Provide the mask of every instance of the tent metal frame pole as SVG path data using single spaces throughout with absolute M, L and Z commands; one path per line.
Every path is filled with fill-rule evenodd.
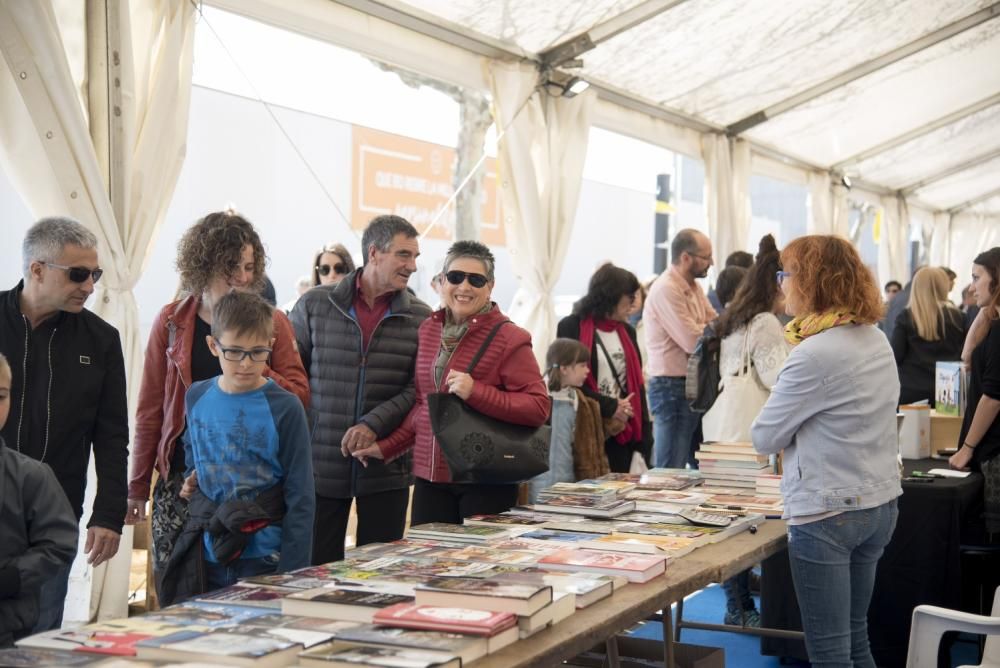
M 1000 157 L 1000 147 L 987 153 L 979 155 L 943 170 L 900 189 L 900 191 L 904 196 L 912 193 L 928 185 Z
M 972 115 L 996 105 L 1000 105 L 1000 92 L 971 105 L 958 110 L 929 123 L 909 131 L 852 156 L 835 164 L 832 169 L 842 171 L 878 155 Z
M 954 215 L 967 208 L 996 197 L 1000 197 L 1000 188 L 997 188 L 967 201 L 959 205 L 947 209 L 947 213 Z
M 558 43 L 538 54 L 542 63 L 551 67 L 557 67 L 591 50 L 600 44 L 669 10 L 688 0 L 647 0 L 638 5 L 594 26 L 582 33 Z
M 404 11 L 374 0 L 332 0 L 333 2 L 396 25 L 490 58 L 502 60 L 525 59 L 539 62 L 538 54 L 527 52 L 517 53 L 500 42 L 478 33 L 471 37 L 468 31 L 459 26 L 447 25 L 446 21 L 437 17 L 419 16 L 416 9 L 410 8 Z
M 840 74 L 814 85 L 799 93 L 750 115 L 728 126 L 728 133 L 735 136 L 867 75 L 900 61 L 994 18 L 1000 15 L 1000 2 L 994 4 L 886 53 L 855 66 Z

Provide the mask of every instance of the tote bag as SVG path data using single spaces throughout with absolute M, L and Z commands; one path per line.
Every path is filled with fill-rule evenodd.
M 709 410 L 704 414 L 702 421 L 704 441 L 739 442 L 750 442 L 750 427 L 769 398 L 769 393 L 758 381 L 752 365 L 752 358 L 749 347 L 749 333 L 750 327 L 748 322 L 743 344 L 742 363 L 736 375 L 726 377 L 724 387 Z

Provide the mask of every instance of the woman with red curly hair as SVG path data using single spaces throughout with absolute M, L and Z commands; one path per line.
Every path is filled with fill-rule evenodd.
M 764 454 L 784 452 L 782 489 L 790 561 L 810 662 L 820 666 L 876 668 L 868 642 L 867 615 L 878 561 L 896 526 L 898 496 L 902 493 L 897 462 L 896 410 L 899 382 L 893 352 L 884 334 L 875 326 L 882 316 L 883 307 L 879 287 L 851 243 L 839 237 L 813 235 L 793 240 L 780 255 L 784 271 L 776 272 L 791 320 L 784 334 L 793 347 L 751 432 L 755 449 Z
M 217 301 L 232 290 L 259 292 L 264 280 L 265 252 L 257 232 L 249 221 L 230 211 L 208 214 L 186 231 L 179 242 L 176 264 L 181 279 L 182 296 L 162 309 L 153 324 L 146 350 L 132 447 L 133 461 L 128 491 L 127 525 L 143 521 L 154 468 L 160 473 L 153 493 L 152 524 L 154 575 L 158 582 L 178 534 L 187 516 L 187 504 L 181 502 L 179 495 L 183 483 L 184 447 L 178 443 L 185 430 L 185 393 L 193 382 L 213 378 L 221 373 L 219 362 L 209 350 L 207 339 L 211 334 L 212 310 Z M 286 314 L 275 308 L 273 351 L 263 374 L 300 398 L 305 408 L 309 406 L 308 380 L 295 344 L 294 332 Z

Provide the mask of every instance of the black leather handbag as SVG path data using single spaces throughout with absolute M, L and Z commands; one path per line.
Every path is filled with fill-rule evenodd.
M 471 408 L 459 397 L 450 393 L 431 393 L 427 397 L 432 429 L 448 464 L 453 483 L 507 484 L 526 481 L 548 470 L 548 462 L 551 428 L 547 425 L 531 427 L 509 423 L 489 417 Z M 493 328 L 465 371 L 470 375 L 502 326 L 510 321 L 505 319 Z

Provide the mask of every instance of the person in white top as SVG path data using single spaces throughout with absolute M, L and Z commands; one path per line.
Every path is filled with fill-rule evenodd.
M 750 426 L 765 402 L 790 349 L 784 338 L 784 329 L 776 315 L 784 310 L 784 296 L 775 280 L 776 272 L 781 269 L 780 254 L 771 235 L 761 238 L 755 262 L 748 271 L 719 320 L 716 329 L 721 339 L 720 364 L 720 396 L 703 418 L 703 434 L 706 441 L 750 441 Z M 758 628 L 760 617 L 750 593 L 748 569 L 723 583 L 728 604 L 723 623 Z

